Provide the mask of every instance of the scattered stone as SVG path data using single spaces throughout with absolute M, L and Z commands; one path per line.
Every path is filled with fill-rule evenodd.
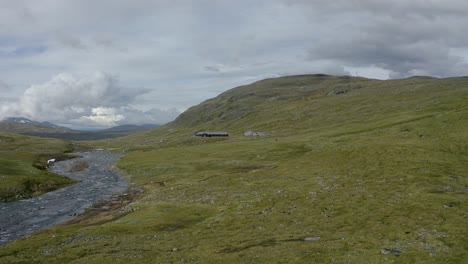
M 445 193 L 450 192 L 454 192 L 454 189 L 450 186 L 439 186 L 437 189 L 438 192 Z
M 166 143 L 170 140 L 166 138 L 162 138 L 160 141 L 160 143 Z
M 347 90 L 338 90 L 340 91 L 336 91 L 335 94 L 336 95 L 345 94 L 351 91 Z
M 422 244 L 425 249 L 430 249 L 428 250 L 433 249 L 434 246 L 432 244 L 428 243 L 422 243 Z
M 166 231 L 173 231 L 178 229 L 181 227 L 178 225 L 172 225 L 174 226 L 169 226 L 164 229 Z
M 397 249 L 393 249 L 383 248 L 385 249 L 381 249 L 380 254 L 384 255 L 391 254 L 395 256 L 399 256 L 401 252 L 402 251 Z
M 179 250 L 177 248 L 173 248 L 172 251 L 175 252 Z
M 45 256 L 53 256 L 54 255 L 52 251 L 53 250 L 50 250 L 46 249 L 42 251 L 42 255 Z
M 304 241 L 319 241 L 320 239 L 320 237 L 308 237 L 304 238 Z
M 101 209 L 104 210 L 108 210 L 112 207 L 108 206 L 102 206 Z
M 346 94 L 352 91 L 349 89 L 340 89 L 338 90 L 334 90 L 329 92 L 328 94 L 329 96 L 334 95 L 339 95 Z

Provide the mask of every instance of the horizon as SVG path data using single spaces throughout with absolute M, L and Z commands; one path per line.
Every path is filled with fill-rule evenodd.
M 208 0 L 195 3 L 188 1 L 169 2 L 163 1 L 77 1 L 46 0 L 38 2 L 2 0 L 0 12 L 0 66 L 3 70 L 0 76 L 0 119 L 9 116 L 23 116 L 29 119 L 76 127 L 101 129 L 126 124 L 154 123 L 163 124 L 171 121 L 187 109 L 232 88 L 268 78 L 313 73 L 356 76 L 381 80 L 406 78 L 412 76 L 427 76 L 438 78 L 466 76 L 468 72 L 468 38 L 464 36 L 468 26 L 468 3 L 460 0 L 439 1 L 346 1 L 342 0 L 333 2 L 293 0 L 220 1 Z
M 49 126 L 47 125 L 58 126 L 62 128 L 82 132 L 93 132 L 105 130 L 120 127 L 129 126 L 146 127 L 150 127 L 155 128 L 163 125 L 165 124 L 132 124 L 130 123 L 126 124 L 122 124 L 110 127 L 105 128 L 97 127 L 99 128 L 93 127 L 79 127 L 67 126 L 67 124 L 58 124 L 44 120 L 43 121 L 37 120 L 33 120 L 25 117 L 17 116 L 8 116 L 10 117 L 5 117 L 1 119 L 0 118 L 0 122 L 21 123 L 25 124 L 24 123 L 20 121 L 19 122 L 11 120 L 14 119 L 18 119 L 25 120 L 42 125 Z
M 178 116 L 184 112 L 189 108 L 211 98 L 207 98 L 203 100 L 203 101 L 193 105 L 181 112 L 172 119 L 164 123 L 125 123 L 117 124 L 106 126 L 82 126 L 74 124 L 66 123 L 56 123 L 49 120 L 40 120 L 32 119 L 28 117 L 20 116 L 10 116 L 0 117 L 0 121 L 5 121 L 12 118 L 25 119 L 29 120 L 33 122 L 48 123 L 68 129 L 75 130 L 81 132 L 95 132 L 99 131 L 127 125 L 136 126 L 155 126 L 157 127 L 162 126 L 175 120 Z M 316 75 L 317 76 L 324 75 L 334 77 L 353 77 L 371 79 L 380 80 L 384 80 L 382 79 L 365 77 L 365 76 L 339 75 L 333 75 L 321 73 L 305 73 L 303 74 L 283 76 L 267 78 L 259 80 L 254 81 L 250 83 L 244 84 L 247 85 L 252 84 L 259 81 L 284 77 L 303 76 L 307 76 L 308 75 L 312 76 Z M 468 75 L 446 77 L 442 77 L 422 75 L 413 75 L 415 76 L 401 77 L 402 78 L 384 79 L 385 80 L 400 80 L 412 78 L 431 78 L 435 79 L 454 78 L 461 78 L 468 77 Z M 235 87 L 231 87 L 223 92 L 233 89 L 237 88 L 244 85 L 240 85 Z M 212 97 L 213 98 L 219 95 L 219 94 Z

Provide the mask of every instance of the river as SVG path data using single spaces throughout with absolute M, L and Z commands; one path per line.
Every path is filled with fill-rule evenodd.
M 77 153 L 81 158 L 63 161 L 55 163 L 49 170 L 53 172 L 77 180 L 76 184 L 54 191 L 44 194 L 38 197 L 10 202 L 0 202 L 0 246 L 20 238 L 31 233 L 54 225 L 63 223 L 73 218 L 95 203 L 102 199 L 110 197 L 114 193 L 124 191 L 129 186 L 122 176 L 112 169 L 113 164 L 122 156 L 122 154 L 99 151 L 87 152 Z M 71 163 L 81 159 L 87 161 L 90 167 L 80 172 L 68 172 L 67 169 Z

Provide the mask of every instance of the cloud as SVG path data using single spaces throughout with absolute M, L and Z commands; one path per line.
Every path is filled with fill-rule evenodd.
M 186 109 L 228 89 L 267 77 L 309 73 L 321 73 L 342 75 L 351 73 L 378 78 L 398 78 L 413 75 L 428 75 L 441 77 L 466 75 L 468 69 L 468 2 L 463 0 L 418 0 L 410 1 L 342 0 L 330 1 L 308 0 L 252 0 L 226 1 L 204 0 L 196 1 L 142 0 L 137 2 L 122 0 L 68 0 L 46 0 L 38 1 L 17 0 L 2 2 L 0 13 L 0 66 L 3 80 L 11 86 L 10 95 L 21 95 L 15 106 L 2 104 L 2 111 L 21 113 L 45 119 L 50 118 L 70 122 L 105 123 L 104 119 L 116 123 L 138 120 L 143 116 L 150 121 L 153 115 L 174 115 L 169 109 Z M 79 74 L 96 71 L 110 72 L 121 77 L 120 81 L 111 76 L 98 78 Z M 68 87 L 66 94 L 75 98 L 74 102 L 64 99 L 60 87 Z M 113 109 L 113 114 L 93 113 L 93 109 Z M 57 95 L 43 95 L 50 91 L 43 86 L 55 88 Z M 151 108 L 163 109 L 161 113 L 147 113 Z M 80 88 L 75 91 L 73 87 L 89 87 L 93 87 L 90 92 Z M 125 118 L 117 121 L 115 117 L 120 115 Z M 59 72 L 68 72 L 60 78 Z M 49 76 L 55 76 L 56 80 L 49 80 Z M 146 87 L 142 91 L 134 87 Z
M 162 110 L 154 108 L 152 108 L 146 111 L 136 109 L 132 107 L 127 106 L 119 109 L 120 113 L 125 113 L 125 119 L 126 123 L 137 124 L 153 123 L 160 124 L 166 123 L 174 119 L 181 113 L 176 109 L 174 108 L 166 110 Z
M 468 47 L 468 37 L 464 33 L 468 28 L 468 4 L 464 1 L 403 1 L 382 2 L 378 1 L 337 1 L 323 4 L 320 9 L 313 1 L 288 1 L 294 5 L 302 5 L 316 21 L 322 19 L 323 28 L 335 30 L 322 33 L 317 41 L 310 45 L 308 52 L 308 59 L 312 61 L 319 60 L 330 60 L 339 65 L 355 67 L 366 67 L 373 66 L 390 71 L 390 77 L 399 78 L 420 74 L 442 77 L 464 75 L 468 67 L 466 57 L 454 52 L 458 46 Z M 339 18 L 340 22 L 326 17 Z
M 62 44 L 64 47 L 68 47 L 73 49 L 82 50 L 87 50 L 87 46 L 78 38 L 72 35 L 61 32 L 62 33 L 57 33 L 57 38 L 58 42 Z
M 75 122 L 88 127 L 108 127 L 115 126 L 117 123 L 125 118 L 123 115 L 117 113 L 117 109 L 113 108 L 105 107 L 96 107 L 91 109 L 92 114 L 89 116 L 81 116 L 78 121 L 79 122 L 75 121 Z
M 76 76 L 66 73 L 59 74 L 43 84 L 36 84 L 25 90 L 17 101 L 4 104 L 0 110 L 0 115 L 4 117 L 9 116 L 22 116 L 40 121 L 49 121 L 64 124 L 70 124 L 76 127 L 80 126 L 107 127 L 128 122 L 134 124 L 162 122 L 168 122 L 175 118 L 178 112 L 172 109 L 168 111 L 150 112 L 140 111 L 130 106 L 138 96 L 144 95 L 150 91 L 144 88 L 121 87 L 116 77 L 102 72 L 97 72 L 91 75 Z M 151 115 L 159 113 L 159 116 Z
M 11 88 L 4 82 L 0 80 L 0 93 L 2 92 L 6 92 L 10 90 Z
M 91 109 L 91 114 L 87 116 L 81 116 L 77 119 L 70 120 L 67 122 L 60 123 L 66 126 L 74 128 L 95 128 L 110 127 L 118 125 L 129 124 L 143 125 L 144 124 L 164 124 L 173 120 L 180 114 L 180 111 L 174 108 L 166 110 L 162 110 L 154 108 L 147 111 L 143 111 L 129 106 L 123 106 L 121 107 L 96 107 Z
M 2 106 L 2 107 L 12 101 L 14 98 L 13 91 L 14 93 L 14 88 L 9 85 L 1 80 L 0 81 L 0 106 Z

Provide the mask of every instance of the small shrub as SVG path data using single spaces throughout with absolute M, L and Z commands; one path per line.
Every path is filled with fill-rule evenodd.
M 41 182 L 36 180 L 31 179 L 27 179 L 25 180 L 24 180 L 22 184 L 23 184 L 23 189 L 25 193 L 29 194 L 37 192 L 40 190 L 40 186 Z
M 8 187 L 6 188 L 1 188 L 0 191 L 0 202 L 5 202 L 15 200 L 21 198 L 22 198 L 22 191 L 19 189 L 15 187 Z
M 36 168 L 37 169 L 41 170 L 45 170 L 47 169 L 46 162 L 41 161 L 37 160 L 39 161 L 35 161 L 32 166 Z

